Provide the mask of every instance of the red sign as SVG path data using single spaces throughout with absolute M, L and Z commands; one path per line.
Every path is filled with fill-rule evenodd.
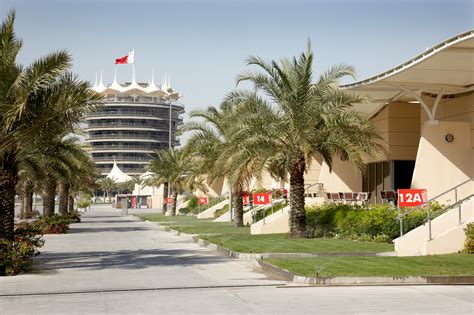
M 259 205 L 267 204 L 271 203 L 271 193 L 255 193 L 257 194 L 253 194 L 253 198 L 254 204 L 261 204 Z
M 166 197 L 166 203 L 172 205 L 173 203 L 173 198 L 172 197 L 168 197 L 167 199 Z
M 198 199 L 199 206 L 200 205 L 208 204 L 208 198 L 204 197 L 201 197 L 199 198 Z
M 246 195 L 242 196 L 243 201 L 243 205 L 247 205 L 250 204 L 250 197 L 249 195 Z
M 398 203 L 399 207 L 415 207 L 420 205 L 426 202 L 427 200 L 427 190 L 425 189 L 398 189 Z

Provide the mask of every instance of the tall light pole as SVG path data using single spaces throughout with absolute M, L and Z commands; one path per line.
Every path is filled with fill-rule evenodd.
M 169 109 L 169 148 L 171 151 L 172 147 L 172 136 L 171 134 L 172 130 L 171 126 L 172 120 L 172 103 L 170 98 L 168 98 L 169 106 L 170 106 Z M 169 199 L 171 192 L 170 179 L 168 179 L 168 191 L 167 195 Z M 170 211 L 170 205 L 167 201 L 167 211 Z M 173 201 L 174 203 L 174 200 Z

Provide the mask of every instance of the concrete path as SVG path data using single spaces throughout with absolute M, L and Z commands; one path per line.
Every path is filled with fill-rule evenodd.
M 121 217 L 118 211 L 102 208 L 84 215 L 82 223 L 74 224 L 69 234 L 46 236 L 46 243 L 41 255 L 36 258 L 33 272 L 12 277 L 0 278 L 0 314 L 200 314 L 304 314 L 333 312 L 338 313 L 375 313 L 379 312 L 400 313 L 439 313 L 472 314 L 474 310 L 474 288 L 470 286 L 368 287 L 326 287 L 322 288 L 292 287 L 281 281 L 270 279 L 259 271 L 251 261 L 241 261 L 222 256 L 169 233 L 158 230 L 153 224 L 137 221 L 129 217 Z

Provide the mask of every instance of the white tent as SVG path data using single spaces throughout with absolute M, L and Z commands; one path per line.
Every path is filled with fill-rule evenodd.
M 116 163 L 115 161 L 113 167 L 107 177 L 113 180 L 117 183 L 124 183 L 129 181 L 132 180 L 132 177 L 126 174 L 120 169 Z

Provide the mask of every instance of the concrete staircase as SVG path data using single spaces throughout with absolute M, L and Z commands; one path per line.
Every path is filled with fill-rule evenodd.
M 461 204 L 461 225 L 459 222 L 459 209 L 456 207 L 437 217 L 431 221 L 431 227 L 432 239 L 429 241 L 429 226 L 427 223 L 394 240 L 395 246 L 395 250 L 398 256 L 415 256 L 441 254 L 455 253 L 463 249 L 465 238 L 464 228 L 470 223 L 474 221 L 474 200 L 471 199 Z
M 228 202 L 228 200 L 227 199 L 203 211 L 197 215 L 197 218 L 200 219 L 205 219 L 214 218 L 215 214 L 216 211 L 222 209 Z
M 255 223 L 251 225 L 251 235 L 267 234 L 284 233 L 288 233 L 290 229 L 289 224 L 289 214 L 290 206 L 286 206 L 286 207 L 274 213 Z

